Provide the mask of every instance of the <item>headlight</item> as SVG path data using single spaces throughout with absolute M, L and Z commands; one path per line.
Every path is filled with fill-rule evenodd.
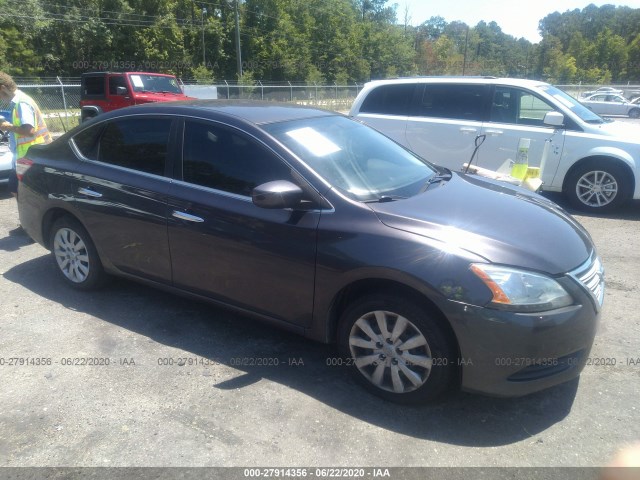
M 493 297 L 491 305 L 495 307 L 525 312 L 537 312 L 550 310 L 567 306 L 573 304 L 573 299 L 560 284 L 551 278 L 540 274 L 500 266 L 485 264 L 472 264 L 469 269 L 484 282 L 492 293 Z

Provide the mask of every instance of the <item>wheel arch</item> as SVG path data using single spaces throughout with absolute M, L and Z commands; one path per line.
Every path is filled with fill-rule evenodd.
M 49 250 L 51 250 L 51 230 L 58 219 L 65 217 L 71 218 L 80 224 L 81 227 L 84 228 L 95 247 L 103 267 L 108 270 L 112 270 L 112 265 L 108 260 L 102 251 L 99 245 L 97 245 L 90 231 L 81 219 L 73 212 L 61 207 L 54 207 L 45 213 L 42 218 L 42 241 L 45 247 Z
M 47 249 L 51 249 L 50 240 L 51 234 L 51 230 L 56 221 L 64 216 L 68 216 L 79 222 L 84 228 L 84 226 L 80 219 L 71 212 L 63 208 L 57 207 L 51 209 L 46 212 L 42 219 L 42 237 L 44 244 Z
M 54 207 L 46 212 L 42 219 L 42 234 L 44 246 L 51 251 L 52 246 L 50 245 L 51 233 L 52 228 L 57 220 L 65 216 L 69 217 L 80 224 L 84 229 L 95 247 L 101 262 L 103 266 L 110 267 L 111 265 L 106 259 L 101 249 L 94 240 L 89 230 L 81 219 L 75 214 L 73 212 L 61 207 Z
M 426 309 L 444 330 L 455 346 L 456 354 L 460 357 L 460 344 L 452 326 L 442 311 L 435 302 L 423 293 L 410 286 L 394 280 L 378 278 L 357 280 L 343 287 L 335 296 L 329 314 L 327 326 L 327 338 L 330 343 L 336 343 L 339 323 L 342 314 L 349 305 L 359 298 L 377 293 L 394 294 L 412 301 Z
M 106 277 L 102 257 L 98 251 L 91 235 L 78 217 L 64 208 L 53 208 L 47 212 L 43 218 L 43 233 L 45 245 L 51 252 L 57 266 L 57 272 L 66 283 L 80 290 L 91 290 L 105 283 Z M 76 233 L 70 240 L 65 233 L 61 238 L 62 247 L 58 250 L 52 243 L 52 236 L 56 236 L 56 243 L 58 239 L 58 226 L 63 229 L 70 229 Z
M 101 107 L 94 105 L 86 105 L 81 108 L 81 122 L 86 121 L 99 115 L 104 112 Z
M 563 192 L 567 191 L 568 184 L 575 171 L 584 166 L 590 164 L 597 164 L 601 162 L 607 162 L 620 168 L 625 172 L 625 180 L 630 191 L 630 197 L 633 197 L 636 181 L 634 171 L 630 164 L 621 158 L 615 156 L 604 154 L 595 154 L 583 158 L 573 164 L 565 174 L 562 187 Z

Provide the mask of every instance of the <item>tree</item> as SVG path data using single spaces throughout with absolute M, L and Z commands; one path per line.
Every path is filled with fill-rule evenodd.
M 605 67 L 611 72 L 612 80 L 617 81 L 624 79 L 628 56 L 627 48 L 624 39 L 618 35 L 613 34 L 609 28 L 606 28 L 598 34 L 595 44 L 596 57 L 599 65 Z

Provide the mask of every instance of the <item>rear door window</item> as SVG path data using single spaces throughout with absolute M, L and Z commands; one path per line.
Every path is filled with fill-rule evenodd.
M 82 131 L 73 138 L 74 144 L 83 157 L 92 160 L 156 175 L 164 175 L 167 161 L 167 156 L 172 122 L 171 118 L 144 118 L 136 117 L 113 120 L 109 122 L 96 125 Z
M 440 118 L 473 121 L 483 121 L 487 96 L 489 88 L 487 85 L 461 84 L 426 84 L 423 91 L 419 105 L 418 115 L 424 117 Z

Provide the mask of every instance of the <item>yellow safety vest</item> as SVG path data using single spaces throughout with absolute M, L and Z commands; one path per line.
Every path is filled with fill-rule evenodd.
M 36 125 L 33 125 L 35 132 L 33 136 L 25 136 L 15 133 L 16 145 L 16 159 L 24 158 L 30 146 L 37 144 L 46 144 L 51 143 L 52 139 L 40 110 L 32 98 L 20 91 L 16 91 L 15 105 L 12 114 L 12 122 L 14 126 L 18 127 L 22 125 L 18 114 L 20 103 L 26 103 L 33 109 L 35 118 Z

